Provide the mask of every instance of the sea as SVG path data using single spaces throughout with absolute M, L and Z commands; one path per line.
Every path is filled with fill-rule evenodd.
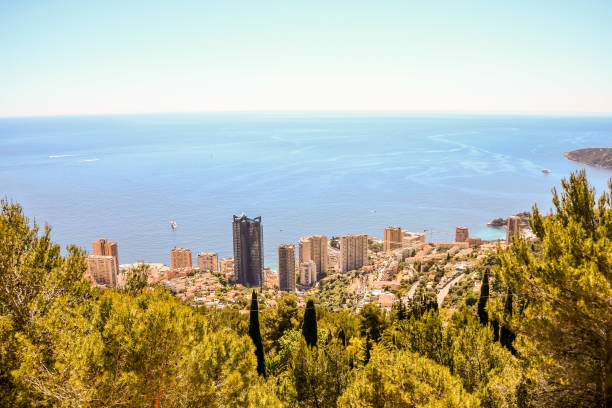
M 427 240 L 453 241 L 455 226 L 468 226 L 470 235 L 490 240 L 505 237 L 505 230 L 486 227 L 490 220 L 528 210 L 536 203 L 545 213 L 551 208 L 551 190 L 573 171 L 584 167 L 595 190 L 603 191 L 612 171 L 583 165 L 565 159 L 564 152 L 585 147 L 612 147 L 612 116 L 547 116 L 333 112 L 262 112 L 258 113 L 204 113 L 0 118 L 0 195 L 22 204 L 25 214 L 38 223 L 52 225 L 52 238 L 64 247 L 72 243 L 91 252 L 91 241 L 103 237 L 118 242 L 120 264 L 141 261 L 170 263 L 169 250 L 180 246 L 198 252 L 218 252 L 221 257 L 232 257 L 232 215 L 262 216 L 265 266 L 277 268 L 277 246 L 313 234 L 334 235 L 364 233 L 382 238 L 385 226 L 397 225 L 414 232 L 427 231 Z M 170 221 L 176 221 L 176 231 L 171 228 Z

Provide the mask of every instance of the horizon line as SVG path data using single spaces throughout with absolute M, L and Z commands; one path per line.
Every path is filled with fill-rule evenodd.
M 531 116 L 604 117 L 612 117 L 612 111 L 576 111 L 564 110 L 560 111 L 550 110 L 535 110 L 531 111 L 511 110 L 482 110 L 442 109 L 438 110 L 416 109 L 286 109 L 279 108 L 275 109 L 222 109 L 200 110 L 154 111 L 105 112 L 69 113 L 29 114 L 4 116 L 0 113 L 0 119 L 21 119 L 75 117 L 122 116 L 181 114 L 302 114 L 307 113 L 330 114 L 357 114 L 361 113 L 390 114 L 433 114 L 499 116 Z

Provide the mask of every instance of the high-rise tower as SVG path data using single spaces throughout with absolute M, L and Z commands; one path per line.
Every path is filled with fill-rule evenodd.
M 192 258 L 192 251 L 189 249 L 179 248 L 175 248 L 170 251 L 171 263 L 171 269 L 190 269 L 193 267 Z
M 388 226 L 384 231 L 384 235 L 383 248 L 386 253 L 389 254 L 394 250 L 402 248 L 402 240 L 403 236 L 402 229 L 399 227 Z
M 506 241 L 509 245 L 512 241 L 513 236 L 514 237 L 518 237 L 520 234 L 520 218 L 517 216 L 510 216 L 507 221 L 507 232 Z
M 94 272 L 94 268 L 99 271 L 103 269 L 106 271 L 103 273 L 106 277 L 103 284 L 109 286 L 116 286 L 117 274 L 120 272 L 118 258 L 118 247 L 117 242 L 109 242 L 106 238 L 101 238 L 92 242 L 93 256 L 98 260 L 87 263 L 88 267 L 89 275 L 94 277 L 101 276 L 101 272 Z M 100 256 L 101 257 L 111 257 L 102 263 Z M 107 265 L 110 262 L 115 263 L 112 267 Z
M 368 259 L 367 250 L 367 234 L 356 234 L 352 235 L 344 235 L 339 238 L 340 242 L 340 270 L 343 274 L 348 271 L 359 269 L 366 264 Z
M 326 235 L 314 235 L 301 238 L 299 241 L 299 262 L 305 262 L 310 260 L 314 262 L 316 267 L 317 275 L 327 272 L 328 268 L 328 241 Z
M 457 228 L 456 226 L 455 238 L 455 242 L 467 242 L 469 238 L 469 232 L 468 227 L 464 226 L 458 226 Z
M 282 291 L 295 291 L 296 270 L 295 247 L 293 244 L 283 244 L 278 246 L 279 277 L 279 289 Z
M 264 283 L 263 258 L 263 230 L 260 216 L 253 219 L 248 218 L 244 214 L 240 216 L 233 216 L 233 238 L 234 260 L 234 272 L 238 283 L 248 286 L 262 286 Z

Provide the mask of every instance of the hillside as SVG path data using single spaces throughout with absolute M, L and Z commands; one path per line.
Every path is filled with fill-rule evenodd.
M 571 151 L 565 154 L 565 157 L 571 160 L 590 165 L 603 168 L 612 169 L 612 148 L 585 148 Z

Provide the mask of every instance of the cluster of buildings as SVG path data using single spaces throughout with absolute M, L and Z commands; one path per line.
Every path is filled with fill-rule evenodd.
M 368 264 L 368 234 L 350 234 L 337 237 L 339 249 L 333 248 L 325 235 L 311 235 L 299 239 L 297 247 L 292 243 L 285 243 L 278 246 L 278 286 L 281 291 L 294 291 L 298 288 L 305 289 L 312 286 L 329 272 L 343 273 L 361 268 Z M 201 252 L 196 255 L 196 262 L 194 268 L 192 250 L 183 248 L 175 248 L 170 251 L 171 264 L 170 269 L 162 265 L 155 269 L 157 281 L 163 275 L 168 279 L 183 277 L 195 271 L 205 271 L 224 274 L 229 281 L 249 287 L 265 286 L 269 278 L 264 270 L 263 247 L 263 229 L 261 217 L 249 218 L 244 214 L 233 217 L 232 225 L 234 258 L 220 258 L 216 252 Z M 93 253 L 86 258 L 87 268 L 86 277 L 97 285 L 107 287 L 115 287 L 123 285 L 119 267 L 117 243 L 101 238 L 92 243 Z M 384 229 L 383 242 L 383 251 L 388 255 L 397 254 L 399 259 L 404 259 L 427 242 L 425 234 L 405 231 L 399 226 L 390 226 Z M 482 239 L 469 237 L 468 227 L 458 226 L 455 231 L 455 242 L 436 242 L 436 247 L 452 246 L 469 247 L 482 245 Z M 507 243 L 520 233 L 520 217 L 508 217 Z

